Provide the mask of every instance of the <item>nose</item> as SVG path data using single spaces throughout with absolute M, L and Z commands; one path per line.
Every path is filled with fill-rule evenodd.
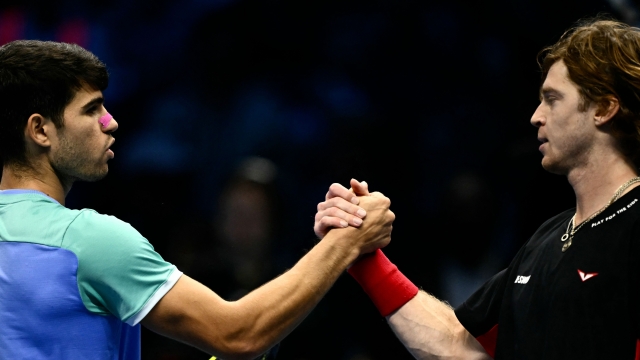
M 115 132 L 118 128 L 118 124 L 114 117 L 112 118 L 109 124 L 106 128 L 103 129 L 104 132 L 109 133 Z
M 101 127 L 103 132 L 107 133 L 111 133 L 117 130 L 118 126 L 118 124 L 116 120 L 107 112 L 103 117 L 101 117 L 99 122 L 102 126 Z
M 543 115 L 542 103 L 540 103 L 540 104 L 535 111 L 530 120 L 530 122 L 533 126 L 538 127 L 543 126 L 546 120 L 544 114 Z

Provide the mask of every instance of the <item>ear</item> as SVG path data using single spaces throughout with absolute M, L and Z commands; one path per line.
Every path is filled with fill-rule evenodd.
M 27 125 L 25 129 L 25 139 L 26 141 L 40 147 L 51 147 L 51 136 L 54 132 L 55 126 L 52 121 L 39 114 L 35 113 L 30 116 L 27 122 Z
M 595 122 L 596 126 L 601 126 L 609 122 L 619 111 L 620 107 L 618 99 L 612 96 L 607 96 L 598 107 L 595 116 Z

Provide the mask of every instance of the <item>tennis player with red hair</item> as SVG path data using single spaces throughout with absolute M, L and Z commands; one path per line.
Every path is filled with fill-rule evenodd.
M 557 43 L 541 51 L 542 85 L 540 89 L 540 104 L 529 121 L 536 127 L 544 170 L 566 176 L 575 193 L 577 206 L 547 220 L 519 251 L 509 266 L 494 276 L 457 309 L 416 288 L 380 251 L 359 260 L 349 271 L 364 288 L 407 349 L 418 359 L 568 359 L 639 359 L 640 313 L 640 195 L 638 171 L 640 148 L 640 30 L 616 21 L 599 18 L 584 21 L 565 33 Z M 319 204 L 315 227 L 316 233 L 322 238 L 339 220 L 352 220 L 355 208 L 350 201 L 356 195 L 368 195 L 367 184 L 351 181 L 352 191 L 337 184 L 331 186 L 324 202 Z

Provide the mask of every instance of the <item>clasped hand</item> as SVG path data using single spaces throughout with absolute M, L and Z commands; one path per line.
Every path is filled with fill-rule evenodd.
M 390 200 L 382 194 L 378 192 L 369 193 L 367 183 L 352 179 L 350 182 L 351 190 L 337 183 L 331 185 L 325 197 L 325 201 L 319 203 L 315 217 L 314 230 L 320 240 L 332 229 L 356 228 L 360 232 L 364 233 L 367 240 L 361 253 L 370 252 L 388 245 L 395 215 L 389 208 Z

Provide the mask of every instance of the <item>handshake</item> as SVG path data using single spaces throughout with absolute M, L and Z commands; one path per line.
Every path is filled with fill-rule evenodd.
M 337 243 L 351 247 L 354 256 L 354 260 L 347 270 L 362 287 L 372 300 L 382 316 L 388 316 L 410 300 L 418 293 L 418 288 L 397 269 L 379 249 L 388 245 L 391 239 L 392 224 L 395 218 L 394 213 L 389 210 L 390 200 L 379 192 L 369 193 L 367 183 L 351 179 L 351 190 L 337 183 L 332 184 L 325 197 L 325 201 L 318 204 L 318 211 L 315 217 L 314 231 L 319 238 L 326 239 L 331 235 L 342 236 Z
M 335 183 L 331 185 L 325 197 L 325 201 L 318 204 L 314 226 L 314 230 L 319 239 L 323 239 L 330 231 L 345 240 L 343 246 L 349 246 L 358 256 L 375 251 L 388 245 L 391 239 L 392 224 L 395 218 L 394 214 L 390 209 L 390 200 L 382 194 L 378 192 L 369 193 L 367 183 L 351 179 L 350 184 L 352 189 L 347 189 L 342 185 Z

